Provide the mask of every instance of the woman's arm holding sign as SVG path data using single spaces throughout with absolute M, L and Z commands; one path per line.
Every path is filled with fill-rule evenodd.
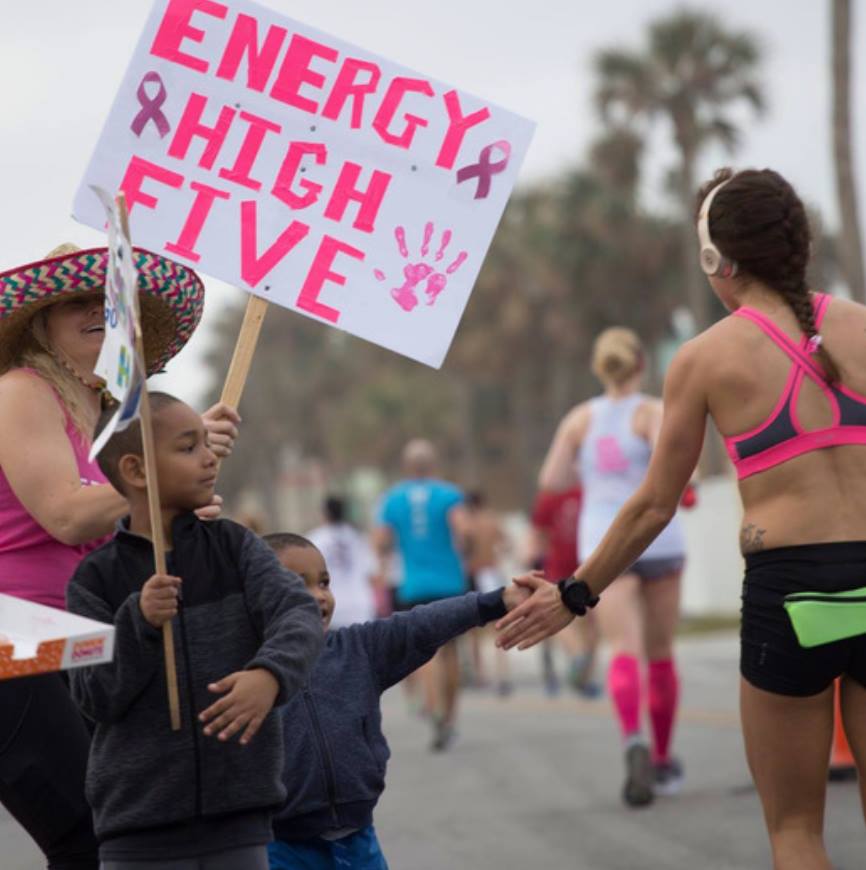
M 220 460 L 229 456 L 233 449 L 234 443 L 238 436 L 238 429 L 241 419 L 236 410 L 223 402 L 218 402 L 204 412 L 201 416 L 208 433 L 209 445 Z
M 212 406 L 201 415 L 203 422 L 208 433 L 208 442 L 211 449 L 217 456 L 220 461 L 231 455 L 235 441 L 239 433 L 237 427 L 242 420 L 235 409 L 221 401 Z M 211 520 L 218 519 L 222 513 L 223 498 L 215 493 L 211 504 L 194 512 L 201 520 Z
M 599 546 L 574 574 L 575 580 L 586 582 L 592 595 L 598 595 L 633 564 L 673 517 L 683 492 L 691 477 L 701 452 L 708 409 L 706 395 L 696 374 L 695 347 L 691 342 L 680 350 L 672 363 L 665 382 L 663 419 L 656 446 L 644 482 L 622 508 Z M 531 598 L 496 624 L 501 633 L 496 643 L 506 649 L 516 646 L 526 649 L 558 631 L 571 621 L 573 613 L 566 608 L 556 586 L 531 575 L 514 581 L 534 591 Z

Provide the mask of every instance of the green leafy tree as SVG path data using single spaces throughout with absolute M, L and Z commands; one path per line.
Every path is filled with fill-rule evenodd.
M 668 120 L 679 154 L 679 196 L 682 212 L 681 241 L 681 265 L 685 295 L 700 330 L 710 324 L 710 301 L 700 274 L 692 220 L 696 180 L 696 164 L 702 150 L 713 141 L 733 150 L 738 143 L 739 132 L 730 112 L 743 103 L 760 114 L 764 107 L 764 97 L 757 75 L 760 53 L 756 39 L 750 33 L 727 31 L 713 15 L 683 10 L 650 24 L 646 47 L 636 52 L 619 49 L 604 50 L 595 60 L 599 82 L 596 97 L 602 117 L 607 123 L 648 125 L 660 119 Z

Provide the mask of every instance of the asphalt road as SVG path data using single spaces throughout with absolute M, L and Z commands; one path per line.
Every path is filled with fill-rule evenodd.
M 679 654 L 683 676 L 683 707 L 675 743 L 688 777 L 683 793 L 641 810 L 627 810 L 619 800 L 623 761 L 607 699 L 587 703 L 566 695 L 546 699 L 537 682 L 538 658 L 534 651 L 513 657 L 517 691 L 503 700 L 488 692 L 467 692 L 464 696 L 458 741 L 446 754 L 428 752 L 429 726 L 410 713 L 399 688 L 384 697 L 385 725 L 393 750 L 386 791 L 375 817 L 379 835 L 392 870 L 658 870 L 753 870 L 771 867 L 760 807 L 745 764 L 737 714 L 736 640 L 732 634 L 682 641 Z M 866 866 L 866 833 L 855 784 L 832 784 L 828 790 L 827 841 L 836 870 L 860 870 Z M 43 866 L 28 839 L 0 810 L 0 870 L 36 870 Z

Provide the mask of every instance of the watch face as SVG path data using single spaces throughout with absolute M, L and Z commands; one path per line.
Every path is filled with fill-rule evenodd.
M 575 582 L 568 585 L 564 591 L 563 597 L 567 606 L 570 610 L 577 606 L 583 606 L 585 603 L 585 597 L 583 587 L 578 583 Z

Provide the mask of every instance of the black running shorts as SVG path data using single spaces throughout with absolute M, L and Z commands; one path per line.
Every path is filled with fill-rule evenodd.
M 741 649 L 740 670 L 743 677 L 757 688 L 786 696 L 809 696 L 822 692 L 839 676 L 846 674 L 866 688 L 866 634 L 812 648 L 803 648 L 799 644 L 782 601 L 787 594 L 806 591 L 837 592 L 866 586 L 866 542 L 844 542 L 784 547 L 765 550 L 747 555 L 742 597 Z

